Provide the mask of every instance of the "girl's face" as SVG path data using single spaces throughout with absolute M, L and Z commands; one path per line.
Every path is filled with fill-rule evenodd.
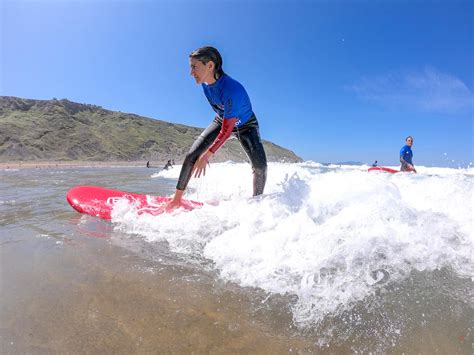
M 194 58 L 189 58 L 190 71 L 190 75 L 192 75 L 195 79 L 197 84 L 207 83 L 208 84 L 212 84 L 216 81 L 214 78 L 214 66 L 215 68 L 214 62 L 210 61 L 206 64 L 205 64 L 198 60 Z

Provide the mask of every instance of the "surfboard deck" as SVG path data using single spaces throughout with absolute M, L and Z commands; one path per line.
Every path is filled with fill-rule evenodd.
M 116 201 L 124 198 L 136 206 L 138 214 L 148 214 L 156 216 L 167 212 L 165 208 L 166 203 L 170 201 L 172 197 L 154 196 L 134 193 L 94 186 L 78 186 L 69 190 L 66 197 L 68 202 L 74 209 L 80 213 L 101 218 L 107 220 L 111 220 L 111 215 L 113 207 Z M 189 200 L 182 200 L 182 208 L 187 211 L 203 206 L 203 203 Z
M 370 172 L 371 171 L 381 171 L 391 173 L 397 173 L 401 171 L 385 167 L 371 167 L 367 170 Z

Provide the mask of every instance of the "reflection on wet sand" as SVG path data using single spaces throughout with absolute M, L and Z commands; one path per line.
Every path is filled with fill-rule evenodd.
M 5 245 L 2 250 L 2 263 L 9 266 L 8 270 L 2 268 L 1 353 L 46 353 L 55 352 L 82 353 L 187 352 L 234 352 L 285 353 L 298 350 L 312 351 L 313 344 L 307 339 L 280 333 L 248 312 L 251 307 L 245 295 L 230 291 L 216 292 L 199 275 L 199 282 L 190 282 L 189 271 L 148 264 L 138 256 L 130 255 L 102 240 L 81 242 L 65 247 L 52 239 L 48 248 L 38 243 L 10 250 Z M 288 313 L 285 322 L 288 327 L 291 323 L 291 317 Z M 31 255 L 31 248 L 37 248 Z
M 258 290 L 246 290 L 222 283 L 208 274 L 197 272 L 193 269 L 158 264 L 138 254 L 116 246 L 101 238 L 80 238 L 64 241 L 49 237 L 12 241 L 1 246 L 1 268 L 0 350 L 1 354 L 34 353 L 143 353 L 149 352 L 196 353 L 264 353 L 268 354 L 287 353 L 351 353 L 364 347 L 377 348 L 377 338 L 371 338 L 370 345 L 362 339 L 348 338 L 344 341 L 344 334 L 333 334 L 335 339 L 324 345 L 314 332 L 307 334 L 293 328 L 290 312 L 283 306 L 289 300 L 285 300 L 280 308 L 275 300 L 266 307 Z M 392 351 L 399 353 L 430 353 L 469 354 L 471 333 L 469 329 L 460 329 L 458 324 L 448 325 L 445 319 L 419 327 L 413 334 L 406 334 L 402 340 L 393 344 Z M 366 328 L 367 333 L 378 334 L 374 329 Z

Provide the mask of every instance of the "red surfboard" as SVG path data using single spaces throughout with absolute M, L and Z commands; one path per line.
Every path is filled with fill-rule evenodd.
M 166 212 L 165 204 L 171 200 L 171 197 L 153 196 L 133 193 L 93 186 L 77 186 L 68 191 L 67 196 L 68 203 L 77 211 L 81 213 L 101 218 L 107 220 L 111 220 L 111 213 L 114 205 L 117 200 L 124 198 L 135 205 L 139 214 L 148 214 L 156 216 Z M 188 200 L 182 200 L 181 207 L 185 210 L 189 211 L 202 206 L 204 203 Z
M 370 172 L 371 171 L 382 171 L 390 173 L 396 173 L 400 172 L 399 170 L 395 170 L 390 168 L 384 167 L 371 167 L 367 170 Z

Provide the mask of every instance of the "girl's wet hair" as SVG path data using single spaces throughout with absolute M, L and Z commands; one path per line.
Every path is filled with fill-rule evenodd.
M 405 140 L 406 142 L 410 137 L 413 142 L 413 137 L 411 136 L 407 136 Z
M 201 61 L 205 66 L 210 60 L 215 64 L 214 71 L 214 79 L 219 79 L 224 73 L 222 66 L 223 63 L 222 58 L 219 52 L 216 48 L 207 46 L 196 49 L 188 57 Z

